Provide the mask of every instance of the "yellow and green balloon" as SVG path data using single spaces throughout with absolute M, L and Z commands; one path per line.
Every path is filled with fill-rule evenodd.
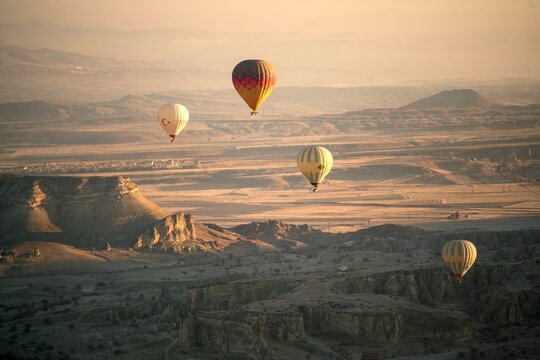
M 321 146 L 313 145 L 315 146 L 309 146 L 300 151 L 297 157 L 297 164 L 298 168 L 305 178 L 314 186 L 313 191 L 317 191 L 319 185 L 331 171 L 333 164 L 333 157 L 329 150 Z
M 451 270 L 457 277 L 460 282 L 462 281 L 464 276 L 473 265 L 477 256 L 477 251 L 475 245 L 471 242 L 467 240 L 453 240 L 448 242 L 443 246 L 442 253 L 442 257 L 445 263 L 447 263 Z

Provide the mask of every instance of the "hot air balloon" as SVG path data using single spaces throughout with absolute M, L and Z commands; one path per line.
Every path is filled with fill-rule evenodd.
M 244 60 L 236 65 L 232 73 L 232 81 L 235 88 L 238 93 L 252 110 L 251 115 L 256 115 L 258 109 L 273 90 L 276 80 L 276 76 L 275 71 L 270 63 L 264 60 Z
M 297 160 L 297 165 L 300 171 L 309 182 L 314 186 L 313 191 L 317 191 L 319 185 L 329 173 L 331 171 L 333 163 L 333 158 L 330 152 L 325 148 L 321 146 L 309 146 L 298 153 Z
M 175 141 L 176 137 L 184 128 L 187 124 L 189 120 L 189 113 L 186 107 L 182 105 L 169 103 L 164 105 L 159 108 L 157 116 L 157 120 L 163 129 L 171 138 L 171 142 Z
M 476 259 L 477 253 L 476 248 L 473 243 L 467 240 L 452 240 L 444 245 L 442 251 L 442 255 L 444 262 L 448 264 L 453 273 L 455 274 L 460 282 L 462 281 L 464 276 L 474 263 Z

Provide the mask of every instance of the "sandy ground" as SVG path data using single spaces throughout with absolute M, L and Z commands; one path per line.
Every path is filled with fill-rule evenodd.
M 512 152 L 516 149 L 531 148 L 538 152 L 540 133 L 537 129 L 510 129 L 503 132 L 495 129 L 422 132 L 403 129 L 365 131 L 352 128 L 354 134 L 338 134 L 297 136 L 286 132 L 280 137 L 275 125 L 262 120 L 258 127 L 250 121 L 244 136 L 234 136 L 243 128 L 241 121 L 213 125 L 210 138 L 203 139 L 200 131 L 209 125 L 202 122 L 193 125 L 193 135 L 188 131 L 175 143 L 171 144 L 150 124 L 142 124 L 140 130 L 156 138 L 141 143 L 83 144 L 24 147 L 13 146 L 14 153 L 3 156 L 3 167 L 43 164 L 48 161 L 77 162 L 120 159 L 167 159 L 200 161 L 204 168 L 190 169 L 122 172 L 139 185 L 146 196 L 171 212 L 190 212 L 199 221 L 229 226 L 254 220 L 277 219 L 293 223 L 306 223 L 334 231 L 343 231 L 386 223 L 414 224 L 429 227 L 452 227 L 456 222 L 444 218 L 458 210 L 470 216 L 460 226 L 508 228 L 515 225 L 514 218 L 521 227 L 540 225 L 540 183 L 506 178 L 492 171 L 498 163 L 485 158 L 491 152 Z M 295 159 L 297 153 L 304 145 L 316 143 L 328 147 L 334 155 L 334 168 L 318 193 L 311 193 L 309 184 L 297 171 Z M 300 127 L 309 126 L 309 120 L 295 122 Z M 120 130 L 111 125 L 107 131 Z M 99 175 L 119 175 L 115 172 Z

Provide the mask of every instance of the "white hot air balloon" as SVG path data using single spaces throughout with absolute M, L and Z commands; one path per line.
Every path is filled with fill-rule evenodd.
M 158 122 L 163 129 L 171 138 L 171 142 L 175 141 L 176 137 L 184 128 L 187 124 L 189 120 L 189 113 L 186 107 L 182 105 L 178 104 L 173 104 L 169 103 L 164 105 L 160 107 L 158 111 L 157 118 Z

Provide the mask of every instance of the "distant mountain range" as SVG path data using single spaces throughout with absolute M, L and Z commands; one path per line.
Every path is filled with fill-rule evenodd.
M 192 92 L 170 91 L 172 92 L 154 93 L 142 96 L 127 95 L 115 100 L 73 104 L 42 101 L 16 102 L 0 103 L 0 122 L 31 122 L 65 120 L 89 124 L 113 117 L 128 117 L 132 120 L 151 120 L 160 105 L 167 102 L 178 102 L 187 106 L 194 118 L 203 119 L 230 119 L 246 113 L 244 105 L 234 93 L 222 91 Z M 261 116 L 265 114 L 281 116 L 287 114 L 291 117 L 314 114 L 323 114 L 332 110 L 332 103 L 329 99 L 341 98 L 345 108 L 347 99 L 354 104 L 355 95 L 371 93 L 372 97 L 381 96 L 378 102 L 372 98 L 376 105 L 383 101 L 384 93 L 394 94 L 394 102 L 399 95 L 399 90 L 379 88 L 372 89 L 352 88 L 284 88 L 277 92 L 273 100 L 263 109 Z M 443 91 L 434 95 L 419 99 L 404 106 L 346 112 L 347 115 L 377 111 L 423 110 L 480 109 L 487 109 L 495 107 L 508 106 L 505 102 L 488 98 L 471 89 L 456 89 Z M 416 93 L 422 93 L 426 90 L 404 89 L 401 97 L 402 101 Z M 385 102 L 394 103 L 390 99 Z M 325 97 L 328 103 L 323 100 Z
M 188 68 L 165 62 L 156 63 L 152 62 L 125 61 L 104 57 L 99 57 L 46 48 L 30 49 L 18 46 L 1 46 L 0 51 L 0 80 L 3 84 L 0 94 L 0 102 L 32 100 L 41 100 L 74 103 L 97 101 L 119 97 L 129 93 L 148 93 L 181 88 L 185 90 L 202 89 L 217 89 L 218 79 L 228 78 L 227 74 L 209 70 Z
M 53 48 L 73 52 L 128 61 L 162 62 L 173 63 L 180 69 L 196 69 L 226 74 L 223 78 L 214 78 L 218 88 L 225 88 L 229 82 L 229 73 L 236 63 L 245 58 L 260 57 L 269 60 L 278 70 L 278 85 L 283 86 L 344 86 L 417 83 L 442 79 L 538 78 L 538 69 L 532 65 L 538 57 L 538 52 L 531 48 L 531 40 L 538 37 L 538 28 L 530 22 L 530 28 L 518 31 L 507 29 L 493 33 L 461 30 L 453 25 L 451 32 L 460 36 L 453 36 L 448 33 L 439 33 L 372 35 L 364 33 L 343 33 L 259 32 L 255 29 L 248 28 L 240 32 L 219 32 L 169 27 L 183 26 L 181 21 L 176 24 L 163 24 L 169 28 L 126 30 L 114 28 L 67 25 L 39 22 L 0 24 L 3 44 L 23 46 L 29 48 Z M 515 56 L 509 61 L 510 51 L 515 54 L 530 54 L 527 56 Z M 214 86 L 203 83 L 199 89 Z M 410 15 L 400 14 L 396 20 Z M 467 36 L 461 36 L 461 31 L 466 31 Z
M 64 117 L 64 112 L 83 113 L 94 110 L 84 109 L 87 104 L 93 107 L 99 106 L 98 115 L 108 111 L 107 107 L 125 107 L 131 95 L 131 111 L 169 101 L 181 102 L 200 116 L 215 118 L 244 116 L 246 112 L 246 106 L 233 89 L 230 79 L 230 73 L 182 67 L 175 63 L 126 61 L 104 57 L 96 57 L 77 53 L 45 48 L 39 49 L 30 49 L 18 46 L 2 46 L 0 50 L 0 80 L 2 84 L 0 91 L 0 103 L 14 103 L 0 108 L 0 119 L 19 114 L 13 109 L 23 104 L 13 104 L 31 101 L 29 108 L 23 111 L 21 116 L 50 119 L 56 117 Z M 362 109 L 399 107 L 442 90 L 441 85 L 425 86 L 367 86 L 359 87 L 283 86 L 284 81 L 291 73 L 279 71 L 277 86 L 262 108 L 260 113 L 291 117 L 310 115 L 340 113 Z M 479 106 L 485 107 L 496 104 L 486 97 L 496 98 L 508 103 L 524 104 L 529 103 L 540 103 L 540 84 L 519 82 L 508 86 L 484 85 L 473 86 L 484 95 L 473 95 L 463 91 L 456 91 L 450 94 L 444 92 L 436 98 L 404 106 L 411 108 Z M 50 110 L 46 103 L 54 104 L 55 108 L 70 104 L 85 105 L 82 109 Z M 298 73 L 319 71 L 316 69 L 297 69 Z M 120 104 L 118 98 L 124 99 Z

